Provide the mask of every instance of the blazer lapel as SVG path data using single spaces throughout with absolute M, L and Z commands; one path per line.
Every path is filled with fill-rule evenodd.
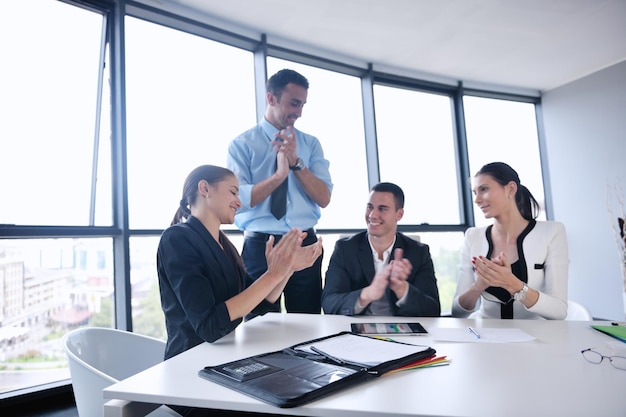
M 404 257 L 405 247 L 405 242 L 403 237 L 400 233 L 396 233 L 396 237 L 395 242 L 389 257 L 389 261 L 394 260 L 395 256 L 395 251 L 398 247 L 399 248 L 403 250 L 403 255 Z
M 209 232 L 199 220 L 192 216 L 186 221 L 190 226 L 201 238 L 213 255 L 216 261 L 212 267 L 218 266 L 223 277 L 237 276 L 230 261 L 228 259 L 225 253 Z
M 372 250 L 367 237 L 367 233 L 364 233 L 362 240 L 359 242 L 358 259 L 358 264 L 361 266 L 362 272 L 368 283 L 372 283 L 375 273 L 375 271 L 373 259 Z

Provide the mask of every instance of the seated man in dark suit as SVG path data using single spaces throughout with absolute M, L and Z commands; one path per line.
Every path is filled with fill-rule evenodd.
M 322 306 L 325 314 L 360 315 L 411 316 L 439 316 L 441 310 L 438 289 L 433 265 L 428 246 L 418 242 L 397 231 L 397 223 L 404 215 L 404 193 L 400 187 L 391 183 L 379 183 L 372 188 L 365 214 L 367 230 L 337 241 L 326 272 L 325 283 L 322 295 Z

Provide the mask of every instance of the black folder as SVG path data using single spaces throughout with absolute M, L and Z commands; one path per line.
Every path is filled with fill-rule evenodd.
M 341 332 L 336 334 L 304 342 L 281 350 L 258 355 L 215 366 L 207 366 L 199 371 L 199 376 L 275 406 L 283 408 L 296 407 L 363 382 L 377 378 L 387 372 L 417 361 L 434 356 L 436 352 L 433 348 L 426 346 L 417 346 L 355 334 L 351 332 Z M 330 354 L 316 348 L 316 346 L 326 346 L 334 341 L 365 343 L 375 348 L 395 351 L 399 348 L 402 356 L 380 362 L 372 362 L 362 363 L 351 360 L 347 355 Z M 394 343 L 398 346 L 380 345 Z M 412 352 L 403 356 L 405 350 Z M 351 339 L 354 337 L 367 339 Z M 339 337 L 343 339 L 330 340 Z

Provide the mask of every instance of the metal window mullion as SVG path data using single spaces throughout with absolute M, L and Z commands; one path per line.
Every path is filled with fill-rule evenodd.
M 99 156 L 99 151 L 101 118 L 104 74 L 108 27 L 108 14 L 103 14 L 101 38 L 99 61 L 95 120 L 94 129 L 93 151 L 92 166 L 91 192 L 90 199 L 89 226 L 95 226 L 95 218 L 97 187 L 97 180 Z
M 534 103 L 539 153 L 541 172 L 544 191 L 544 208 L 546 215 L 546 220 L 553 220 L 555 219 L 552 195 L 551 179 L 549 165 L 547 155 L 547 147 L 545 135 L 545 130 L 542 107 L 541 101 L 540 100 Z
M 126 137 L 125 67 L 125 43 L 124 36 L 125 0 L 119 0 L 113 8 L 109 28 L 110 49 L 111 105 L 112 180 L 113 222 L 115 227 L 120 230 L 120 234 L 113 238 L 115 328 L 132 331 L 132 318 L 130 272 L 128 199 L 127 162 Z
M 459 187 L 458 192 L 461 199 L 459 203 L 459 208 L 461 216 L 461 224 L 470 227 L 475 226 L 473 207 L 473 200 L 470 188 L 467 182 L 470 177 L 469 164 L 469 158 L 466 129 L 464 107 L 463 103 L 464 89 L 462 83 L 459 83 L 458 89 L 452 97 L 453 101 L 454 121 L 454 130 L 456 138 L 455 144 L 458 173 L 457 181 Z
M 368 70 L 361 78 L 361 86 L 363 110 L 364 129 L 364 133 L 366 153 L 366 160 L 368 176 L 368 187 L 371 188 L 380 181 L 380 171 L 378 157 L 378 152 L 376 128 L 375 110 L 373 90 L 374 80 L 372 65 L 369 63 Z
M 256 111 L 257 123 L 261 122 L 265 114 L 266 106 L 266 93 L 267 71 L 267 40 L 265 35 L 262 35 L 261 40 L 257 48 L 253 51 L 254 67 L 255 89 Z

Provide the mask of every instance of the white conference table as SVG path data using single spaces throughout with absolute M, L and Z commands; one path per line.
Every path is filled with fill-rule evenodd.
M 604 348 L 617 340 L 590 328 L 591 322 L 527 320 L 497 320 L 442 318 L 357 317 L 321 315 L 269 313 L 241 325 L 232 333 L 212 344 L 205 343 L 103 390 L 104 398 L 110 400 L 104 405 L 105 417 L 145 415 L 145 411 L 136 411 L 146 404 L 171 404 L 249 412 L 321 417 L 468 416 L 486 417 L 549 416 L 626 417 L 626 371 L 613 368 L 606 358 L 601 364 L 588 363 L 581 355 L 581 350 L 592 347 Z M 532 341 L 511 343 L 442 342 L 433 340 L 432 336 L 394 336 L 396 340 L 428 345 L 451 360 L 450 365 L 400 372 L 383 376 L 296 408 L 278 408 L 201 378 L 196 374 L 201 368 L 287 347 L 311 339 L 349 330 L 351 321 L 418 321 L 427 329 L 473 327 L 479 332 L 487 328 L 517 328 L 536 338 Z

